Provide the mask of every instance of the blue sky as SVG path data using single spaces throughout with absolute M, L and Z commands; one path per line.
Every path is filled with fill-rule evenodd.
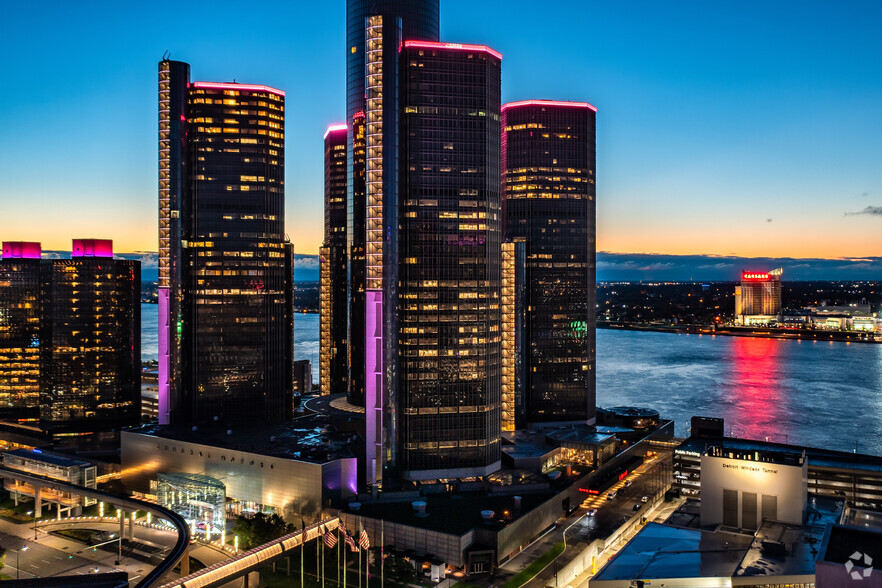
M 598 106 L 598 248 L 614 252 L 792 257 L 862 257 L 882 255 L 882 40 L 882 2 L 550 2 L 441 0 L 443 40 L 487 44 L 503 53 L 503 100 L 534 98 L 585 100 Z M 117 250 L 156 250 L 156 64 L 164 51 L 191 64 L 193 80 L 253 82 L 271 85 L 287 91 L 286 181 L 287 230 L 299 252 L 314 254 L 321 238 L 323 130 L 344 116 L 345 1 L 317 2 L 191 2 L 174 4 L 97 2 L 4 3 L 0 11 L 0 47 L 5 58 L 0 105 L 0 240 L 42 240 L 46 249 L 65 249 L 73 236 L 113 237 Z

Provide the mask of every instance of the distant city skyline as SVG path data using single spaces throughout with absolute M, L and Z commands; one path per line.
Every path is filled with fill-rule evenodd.
M 503 53 L 503 102 L 540 97 L 588 101 L 598 107 L 598 250 L 671 255 L 709 254 L 745 257 L 841 258 L 882 256 L 882 170 L 876 161 L 882 149 L 882 41 L 875 32 L 882 6 L 867 1 L 840 7 L 813 1 L 795 7 L 755 2 L 705 5 L 638 3 L 591 6 L 563 1 L 542 12 L 526 1 L 473 3 L 462 0 L 442 0 L 442 38 L 489 45 Z M 229 17 L 235 4 L 196 2 L 181 7 L 173 20 L 148 6 L 124 7 L 102 1 L 85 7 L 61 4 L 41 12 L 19 5 L 6 8 L 0 31 L 4 53 L 28 57 L 11 60 L 4 79 L 11 89 L 0 97 L 0 171 L 4 178 L 0 235 L 5 240 L 35 240 L 45 249 L 65 249 L 71 236 L 111 238 L 117 251 L 157 250 L 155 63 L 168 48 L 173 58 L 199 63 L 199 80 L 229 79 L 270 85 L 288 92 L 287 231 L 299 253 L 316 254 L 322 238 L 322 135 L 328 124 L 345 120 L 345 1 L 272 5 L 273 20 L 245 27 Z M 195 14 L 203 25 L 192 31 Z

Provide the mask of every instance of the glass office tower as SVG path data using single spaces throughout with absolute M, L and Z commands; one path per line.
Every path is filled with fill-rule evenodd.
M 349 401 L 362 406 L 365 401 L 365 310 L 366 306 L 365 265 L 366 213 L 365 145 L 364 124 L 366 107 L 365 56 L 367 19 L 371 16 L 380 16 L 390 32 L 397 28 L 396 38 L 405 39 L 437 41 L 439 37 L 439 0 L 347 0 L 347 121 L 350 125 L 347 152 L 347 218 L 349 318 Z M 381 58 L 387 76 L 397 75 L 398 62 L 397 47 L 390 47 Z M 391 108 L 397 96 L 397 90 L 388 85 L 389 91 L 385 117 L 388 129 L 397 129 L 397 112 Z
M 45 316 L 45 289 L 48 282 L 48 263 L 41 261 L 41 247 L 39 243 L 27 242 L 4 242 L 0 262 L 0 419 L 16 421 L 36 421 L 39 416 L 40 389 L 43 381 L 42 370 L 46 360 L 45 354 L 50 350 L 48 338 L 49 326 Z
M 46 369 L 47 385 L 41 390 L 40 425 L 43 430 L 55 434 L 99 431 L 138 424 L 140 420 L 140 348 L 140 285 L 140 262 L 113 258 L 112 243 L 108 240 L 77 239 L 73 241 L 72 258 L 64 260 L 51 260 L 51 276 L 48 290 L 51 355 Z
M 347 124 L 329 126 L 324 136 L 324 243 L 320 253 L 320 386 L 322 395 L 346 392 L 348 372 L 347 367 L 347 283 L 346 234 L 347 224 L 346 201 L 346 164 Z
M 526 423 L 593 422 L 595 418 L 595 261 L 596 257 L 595 108 L 587 103 L 532 100 L 507 104 L 502 107 L 503 212 L 505 239 L 525 242 L 527 292 L 523 359 L 526 379 L 522 396 L 524 407 L 513 411 L 523 414 Z
M 500 244 L 501 238 L 500 187 L 500 54 L 484 46 L 405 41 L 401 56 L 403 68 L 401 95 L 401 184 L 399 188 L 400 230 L 398 368 L 399 467 L 407 479 L 431 479 L 486 475 L 500 467 L 501 388 Z
M 284 233 L 284 92 L 266 86 L 229 83 L 190 82 L 188 65 L 166 60 L 159 63 L 160 165 L 160 390 L 159 401 L 160 423 L 222 421 L 278 421 L 287 418 L 291 409 L 290 259 Z
M 40 243 L 4 241 L 0 272 L 0 413 L 4 420 L 38 423 L 41 430 L 51 435 L 99 433 L 137 424 L 140 420 L 140 262 L 113 258 L 110 240 L 75 239 L 70 259 L 41 259 Z

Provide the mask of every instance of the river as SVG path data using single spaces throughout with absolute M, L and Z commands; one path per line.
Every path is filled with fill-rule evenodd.
M 687 436 L 691 415 L 723 417 L 728 435 L 852 451 L 882 455 L 882 345 L 679 334 L 599 329 L 597 333 L 597 405 L 609 407 L 622 405 L 654 407 L 665 418 L 674 419 L 678 436 Z M 295 359 L 309 359 L 313 366 L 313 378 L 317 380 L 319 324 L 318 314 L 296 314 L 295 319 Z M 142 359 L 156 359 L 156 305 L 144 304 L 142 308 Z

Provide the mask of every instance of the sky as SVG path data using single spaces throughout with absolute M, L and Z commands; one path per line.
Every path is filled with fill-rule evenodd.
M 598 250 L 615 253 L 857 259 L 882 256 L 882 34 L 882 2 L 699 1 L 556 2 L 441 0 L 441 40 L 486 44 L 503 53 L 503 101 L 537 98 L 588 101 L 597 107 Z M 191 64 L 191 79 L 266 84 L 286 91 L 286 230 L 299 253 L 315 254 L 322 238 L 322 136 L 327 124 L 343 121 L 345 110 L 345 0 L 251 2 L 214 1 L 165 4 L 110 2 L 4 2 L 0 8 L 0 47 L 4 56 L 0 110 L 0 240 L 41 240 L 45 249 L 69 249 L 72 237 L 113 238 L 116 252 L 157 250 L 157 63 L 164 52 Z

